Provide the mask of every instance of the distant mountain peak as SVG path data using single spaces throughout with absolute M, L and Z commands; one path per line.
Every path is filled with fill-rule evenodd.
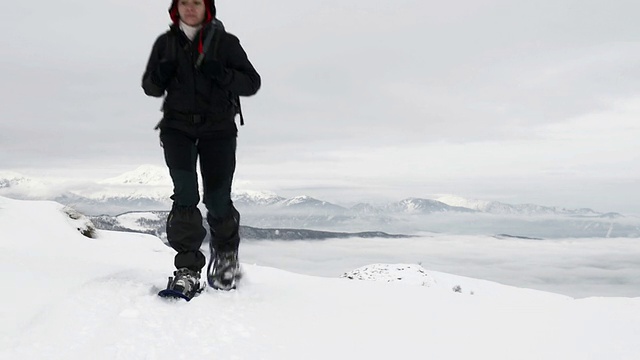
M 304 195 L 300 195 L 285 200 L 281 203 L 286 206 L 312 206 L 316 207 L 320 206 L 324 207 L 325 206 L 340 208 L 342 207 L 335 205 L 325 201 L 319 200 L 310 196 Z
M 277 195 L 276 193 L 268 191 L 242 190 L 236 190 L 232 192 L 232 198 L 234 202 L 239 203 L 254 205 L 269 205 L 274 204 L 280 202 L 284 200 L 284 198 Z
M 299 203 L 307 202 L 312 201 L 320 201 L 310 196 L 304 195 L 301 195 L 290 198 L 288 201 L 288 204 L 291 205 Z
M 389 206 L 389 209 L 395 211 L 401 211 L 407 213 L 421 213 L 455 211 L 462 211 L 464 212 L 472 210 L 460 207 L 451 206 L 436 200 L 410 197 L 402 200 Z
M 109 185 L 148 185 L 152 186 L 165 185 L 171 185 L 171 179 L 167 168 L 153 165 L 140 165 L 136 170 L 127 172 L 115 177 L 106 179 L 99 182 L 100 184 Z
M 49 186 L 41 181 L 19 173 L 11 171 L 2 171 L 0 174 L 0 195 L 10 195 L 13 197 L 23 199 L 38 198 L 36 197 L 49 195 Z
M 481 200 L 473 199 L 468 199 L 460 196 L 452 195 L 444 195 L 437 198 L 436 200 L 440 202 L 444 203 L 450 206 L 461 207 L 479 211 L 485 211 L 491 204 L 497 202 Z
M 26 176 L 16 172 L 10 171 L 0 171 L 0 188 L 9 188 L 14 186 L 27 184 L 32 183 L 34 180 Z

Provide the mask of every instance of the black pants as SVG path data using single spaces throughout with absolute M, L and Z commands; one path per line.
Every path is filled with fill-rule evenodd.
M 174 191 L 172 197 L 173 205 L 167 221 L 167 236 L 170 246 L 176 250 L 175 263 L 176 268 L 188 268 L 198 272 L 204 267 L 206 260 L 200 249 L 206 234 L 201 213 L 197 207 L 200 201 L 196 166 L 199 159 L 204 191 L 203 201 L 207 210 L 207 222 L 210 228 L 212 246 L 217 251 L 229 251 L 238 249 L 240 239 L 238 233 L 240 217 L 231 200 L 231 187 L 236 164 L 236 137 L 212 138 L 196 138 L 178 129 L 162 128 L 160 136 L 166 161 L 174 186 Z

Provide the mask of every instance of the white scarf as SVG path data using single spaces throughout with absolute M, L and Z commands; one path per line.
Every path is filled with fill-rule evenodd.
M 188 25 L 182 21 L 180 19 L 179 26 L 180 28 L 191 41 L 193 41 L 196 36 L 198 32 L 202 27 L 202 25 L 199 25 L 195 27 Z

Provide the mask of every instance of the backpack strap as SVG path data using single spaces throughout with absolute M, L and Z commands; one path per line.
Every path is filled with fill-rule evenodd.
M 220 41 L 222 34 L 225 30 L 223 23 L 219 20 L 215 18 L 211 21 L 212 29 L 207 35 L 203 43 L 203 52 L 199 56 L 196 62 L 196 68 L 199 68 L 211 46 L 213 40 L 212 56 L 213 60 L 217 60 L 218 49 Z M 231 95 L 231 101 L 236 109 L 237 113 L 240 117 L 240 125 L 244 127 L 244 119 L 241 108 L 240 100 L 239 96 L 235 95 Z
M 216 41 L 214 42 L 213 57 L 215 60 L 217 57 L 217 50 L 221 34 L 224 30 L 224 25 L 218 20 L 214 18 L 211 22 L 211 30 L 207 35 L 203 43 L 203 48 L 202 53 L 200 53 L 197 59 L 195 66 L 198 69 L 204 60 L 205 56 L 208 51 L 215 34 Z

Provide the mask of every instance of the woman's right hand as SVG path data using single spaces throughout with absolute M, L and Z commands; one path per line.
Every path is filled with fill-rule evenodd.
M 177 70 L 177 61 L 168 59 L 164 59 L 160 61 L 154 74 L 155 76 L 154 82 L 159 85 L 166 86 L 173 78 L 176 74 Z

